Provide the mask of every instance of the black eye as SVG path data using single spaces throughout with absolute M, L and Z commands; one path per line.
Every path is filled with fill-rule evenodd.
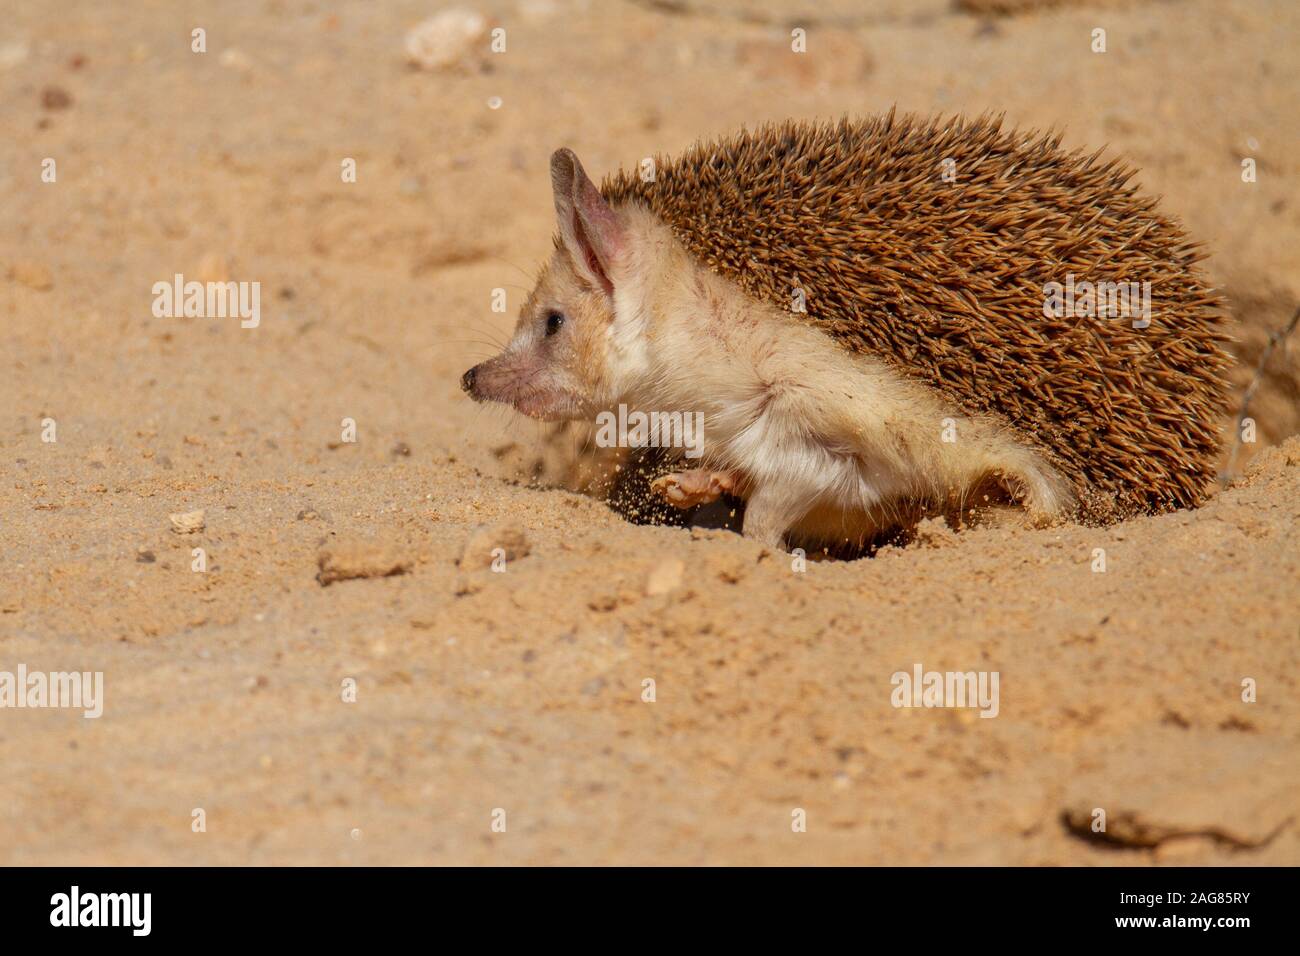
M 565 316 L 561 313 L 557 311 L 552 311 L 547 314 L 546 321 L 546 336 L 551 336 L 557 333 L 565 321 Z

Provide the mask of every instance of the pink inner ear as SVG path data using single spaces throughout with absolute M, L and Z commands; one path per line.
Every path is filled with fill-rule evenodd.
M 575 213 L 572 218 L 573 231 L 578 242 L 587 268 L 597 279 L 602 289 L 608 296 L 613 297 L 613 285 L 602 263 L 583 221 L 583 217 Z

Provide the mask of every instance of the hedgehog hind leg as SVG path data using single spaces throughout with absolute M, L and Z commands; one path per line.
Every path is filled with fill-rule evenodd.
M 742 531 L 743 535 L 761 545 L 778 550 L 785 550 L 785 535 L 808 510 L 808 496 L 799 494 L 795 489 L 775 481 L 757 486 L 746 500 Z
M 1034 454 L 1018 453 L 987 471 L 984 481 L 976 483 L 976 489 L 985 488 L 1001 489 L 1004 495 L 1003 501 L 1015 503 L 1026 513 L 1034 526 L 1041 527 L 1057 522 L 1068 514 L 1073 506 L 1074 496 L 1068 484 L 1055 469 Z

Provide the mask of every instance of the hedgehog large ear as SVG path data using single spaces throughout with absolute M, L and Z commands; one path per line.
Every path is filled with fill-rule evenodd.
M 626 245 L 624 230 L 613 211 L 587 175 L 576 155 L 568 148 L 561 148 L 551 156 L 551 173 L 555 204 L 561 238 L 578 271 L 594 286 L 601 289 L 612 298 L 614 288 L 612 279 L 618 260 Z

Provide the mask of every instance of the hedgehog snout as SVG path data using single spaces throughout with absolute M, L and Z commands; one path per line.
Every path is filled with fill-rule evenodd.
M 476 402 L 499 402 L 514 405 L 521 391 L 527 389 L 532 383 L 532 373 L 516 364 L 518 359 L 508 359 L 504 356 L 498 356 L 473 366 L 462 375 L 460 381 L 461 389 Z
M 462 390 L 477 400 L 479 399 L 475 392 L 475 384 L 479 366 L 476 365 L 467 370 L 461 377 L 460 382 Z

